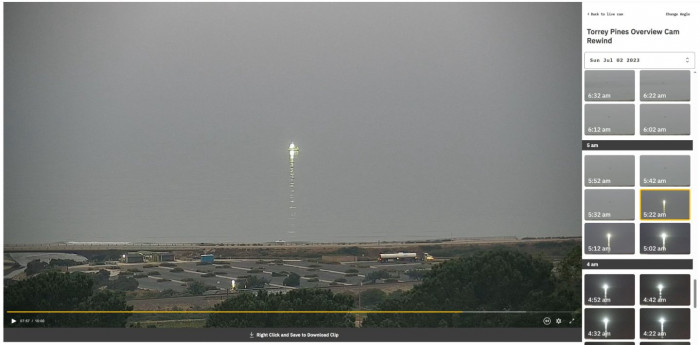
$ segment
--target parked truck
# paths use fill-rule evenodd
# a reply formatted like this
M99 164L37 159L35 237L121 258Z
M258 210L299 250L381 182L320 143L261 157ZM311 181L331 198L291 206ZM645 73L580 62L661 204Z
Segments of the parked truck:
M428 253L424 253L420 255L416 253L408 253L400 252L398 253L380 253L378 258L378 262L392 262L390 261L399 262L414 262L419 260L422 261L432 261L435 259Z

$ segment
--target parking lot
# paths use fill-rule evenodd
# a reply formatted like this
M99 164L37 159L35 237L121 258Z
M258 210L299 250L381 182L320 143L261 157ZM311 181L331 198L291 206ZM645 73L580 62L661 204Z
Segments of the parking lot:
M412 280L404 272L408 270L418 268L428 268L428 264L419 262L413 263L379 263L371 261L336 264L320 263L301 260L283 260L230 259L226 260L218 260L213 264L202 265L197 261L181 261L166 263L164 267L157 263L143 263L119 264L120 270L114 273L129 271L134 272L141 289L160 290L172 289L176 291L185 291L188 282L196 281L224 290L230 288L232 279L240 283L247 276L255 276L266 279L270 282L265 288L272 289L285 289L323 287L342 285L359 285L371 271L387 270L391 274L390 282ZM284 286L283 281L289 273L297 273L301 278L299 287ZM379 279L375 283L383 283L385 280Z

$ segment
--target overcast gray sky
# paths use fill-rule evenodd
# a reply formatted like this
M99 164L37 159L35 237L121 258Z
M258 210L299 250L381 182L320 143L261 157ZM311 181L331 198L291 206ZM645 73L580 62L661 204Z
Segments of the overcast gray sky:
M465 3L429 4L285 4L5 3L5 241L11 243L69 241L249 242L283 240L346 241L488 236L532 236L575 235L580 234L580 108L580 4L487 4ZM301 149L296 169L297 233L288 234L288 145L292 139Z

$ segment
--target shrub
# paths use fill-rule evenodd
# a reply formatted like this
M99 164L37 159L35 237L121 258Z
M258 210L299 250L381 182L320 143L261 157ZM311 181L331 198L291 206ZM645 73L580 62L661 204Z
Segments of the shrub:
M195 281L188 283L188 285L186 291L191 294L194 295L202 295L205 291L209 290L216 289L216 287L210 286L203 283L199 281Z
M111 280L107 281L106 287L111 290L124 291L129 291L136 290L139 284L137 280L132 277L118 276L117 280Z
M162 274L158 271L152 271L147 274L149 275L158 275Z
M298 274L294 273L290 273L290 275L286 278L283 281L283 285L288 286L299 286L300 284L300 277Z
M178 295L181 294L177 292L172 289L168 288L158 293L158 297L173 297Z
M250 276L250 277L246 279L246 281L244 285L246 288L262 288L267 284L269 284L269 280L263 277L263 278L256 276Z
M172 269L171 272L183 272L184 270L184 269L180 267L176 267Z
M83 263L68 259L51 259L48 264L51 267L55 267L62 266L60 267L81 265Z
M386 279L391 277L391 274L386 270L381 270L377 271L373 271L367 274L365 277L364 281L370 281L374 283L379 279Z

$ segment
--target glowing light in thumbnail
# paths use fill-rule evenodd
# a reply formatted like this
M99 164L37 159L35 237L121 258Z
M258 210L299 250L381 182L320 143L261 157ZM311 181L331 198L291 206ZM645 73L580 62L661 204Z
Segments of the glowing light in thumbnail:
M604 299L607 299L607 291L609 287L607 284L604 284L602 287L604 291Z
M609 320L607 317L602 320L604 324L604 337L606 337L607 339L608 331L608 324Z
M666 233L662 233L661 235L662 241L662 248L664 251L666 247L665 246L667 235Z

